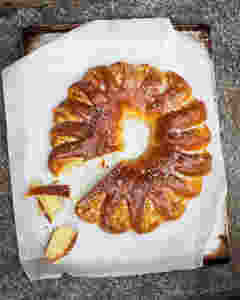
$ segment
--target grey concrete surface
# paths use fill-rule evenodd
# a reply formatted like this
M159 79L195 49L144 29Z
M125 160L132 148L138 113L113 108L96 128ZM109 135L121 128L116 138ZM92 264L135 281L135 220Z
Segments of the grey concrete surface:
M21 30L33 24L48 23L83 23L94 19L168 16L180 24L197 24L201 23L211 25L211 36L213 43L213 58L215 66L222 141L229 186L234 200L240 195L240 134L233 134L231 120L226 114L224 103L223 91L226 84L235 87L239 87L240 75L240 0L184 0L180 1L168 0L159 1L155 0L104 0L100 1L94 0L87 1L81 0L81 8L69 9L69 5L55 8L6 10L0 9L0 69L9 64L21 55ZM93 279L64 277L59 280L45 280L38 282L30 283L23 272L18 260L14 220L12 209L11 194L11 186L5 182L0 182L0 300L25 299L43 300L58 299L129 299L133 300L158 299L170 299L174 296L178 299L191 299L195 296L215 296L222 292L228 292L233 295L238 295L240 280L240 274L232 274L231 265L218 266L190 271L129 277ZM0 95L0 168L2 176L8 177L8 165L6 135L6 129L2 91ZM233 212L233 223L239 222L237 216Z

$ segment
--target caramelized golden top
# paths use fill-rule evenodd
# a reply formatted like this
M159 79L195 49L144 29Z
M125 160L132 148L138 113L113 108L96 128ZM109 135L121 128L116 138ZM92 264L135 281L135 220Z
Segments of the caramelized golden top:
M188 199L193 197L200 193L202 184L202 176L207 174L211 169L211 155L205 150L211 139L211 134L207 126L203 124L207 117L206 108L204 103L193 98L191 87L182 77L173 72L163 72L147 64L133 65L122 61L108 66L99 66L89 69L80 81L73 84L68 91L68 98L54 109L54 119L55 125L50 134L53 149L49 157L49 169L57 176L68 166L89 160L114 151L121 151L123 147L122 122L125 118L140 118L147 123L151 131L148 148L141 156L134 160L124 161L118 165L84 197L77 204L76 213L88 222L97 223L106 231L119 233L132 229L138 232L150 232L162 222L180 217L184 211Z

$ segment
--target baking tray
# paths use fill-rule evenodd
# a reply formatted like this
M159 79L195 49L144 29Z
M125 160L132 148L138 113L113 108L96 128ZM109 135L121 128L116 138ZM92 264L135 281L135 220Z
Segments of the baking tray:
M50 7L56 7L56 4L57 0L0 0L0 9L1 7L6 8L33 8Z
M82 26L79 24L63 24L59 25L41 25L29 27L22 31L22 55L26 55L43 45L51 41L65 33L77 27ZM219 247L215 251L210 253L204 257L204 265L206 266L229 263L231 260L231 219L229 205L229 197L227 194L226 200L227 204L225 214L225 230L223 234L216 237L220 240ZM183 32L191 36L196 40L200 42L201 46L207 49L211 58L212 51L210 33L210 27L206 25L198 24L200 25L185 25L173 24L175 29L175 30Z

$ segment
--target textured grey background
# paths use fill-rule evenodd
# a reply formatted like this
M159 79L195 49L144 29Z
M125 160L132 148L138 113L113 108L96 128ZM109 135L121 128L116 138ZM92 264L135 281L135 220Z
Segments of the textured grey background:
M234 0L185 0L179 1L167 0L163 1L151 0L123 0L117 1L97 0L81 1L81 8L72 10L66 1L57 1L63 4L55 9L46 8L40 9L0 10L0 69L17 59L21 52L21 30L33 24L82 23L95 19L166 16L170 17L179 24L193 24L202 23L211 25L211 37L213 41L213 58L216 69L217 90L221 125L221 133L229 185L233 198L236 199L240 193L240 153L239 149L240 141L240 135L232 133L232 124L231 119L227 118L224 106L223 87L227 84L235 87L239 86L240 72L240 0ZM59 280L45 280L38 282L30 283L24 274L18 261L16 240L10 189L4 180L0 181L0 300L15 299L32 299L36 300L61 299L142 299L166 299L170 296L177 296L173 299L183 299L201 295L217 295L221 292L229 292L233 295L240 295L240 274L232 274L230 265L218 266L191 271L118 278L90 279L84 278L78 279L65 276ZM7 178L7 147L5 133L4 108L1 93L0 96L0 178ZM237 220L233 210L233 223Z

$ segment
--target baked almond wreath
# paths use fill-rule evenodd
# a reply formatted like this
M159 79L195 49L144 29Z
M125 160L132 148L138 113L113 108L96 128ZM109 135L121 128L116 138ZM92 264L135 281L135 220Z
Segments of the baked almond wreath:
M210 131L204 123L207 117L205 104L193 97L191 88L185 80L174 72L162 72L156 68L145 64L135 65L124 62L120 62L107 66L99 66L89 69L80 81L72 85L68 91L68 98L54 109L54 126L50 133L51 142L53 149L49 156L48 165L51 172L56 176L60 175L66 168L115 151L120 151L124 150L123 133L123 121L127 118L141 118L149 127L151 133L148 146L145 152L135 159L121 161L85 196L77 201L75 212L81 219L91 223L96 223L105 231L112 233L120 233L133 230L139 233L151 232L161 223L179 218L183 214L188 200L196 196L201 192L202 184L202 176L207 174L211 169L211 156L206 148L211 139Z

